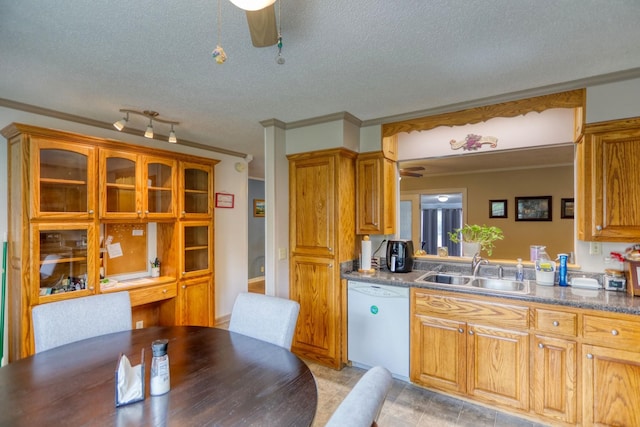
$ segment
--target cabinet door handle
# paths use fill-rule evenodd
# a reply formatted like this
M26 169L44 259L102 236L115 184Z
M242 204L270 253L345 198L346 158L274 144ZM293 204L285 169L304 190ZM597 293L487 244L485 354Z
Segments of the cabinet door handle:
M186 215L186 211L183 210L181 213L182 216L185 216Z
M186 289L186 285L182 285L182 289Z
M328 268L332 268L333 266L333 264L328 264Z
M333 252L333 248L329 247L328 250L329 252Z
M620 333L615 329L613 329L611 332L612 335L616 336Z
M92 286L91 285L88 289L92 291L94 290L94 287Z
M469 335L474 335L474 331L472 330L470 330L469 333Z
M460 333L464 333L464 329L463 328L459 328L458 331Z
M181 274L184 275L187 273L183 271Z
M93 211L92 209L88 211L89 216L90 215L93 215L94 213L94 209Z
M538 343L538 347L541 349L545 348L544 347L544 344L542 343Z
M597 231L602 231L603 227L600 225L598 225L595 227Z
M559 322L557 321L553 321L553 325L554 327L558 327L559 326Z
M587 359L593 359L593 355L590 353L589 353L586 355Z
M149 214L149 210L145 210L145 214L149 215L147 214Z

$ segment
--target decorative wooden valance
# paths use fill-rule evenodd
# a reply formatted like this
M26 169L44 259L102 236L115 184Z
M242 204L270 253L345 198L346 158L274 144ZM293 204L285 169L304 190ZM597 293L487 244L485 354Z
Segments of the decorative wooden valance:
M460 111L441 114L386 124L382 125L382 136L387 137L395 135L401 132L423 131L435 128L439 126L452 126L479 123L497 117L514 117L534 111L539 112L553 108L576 108L584 106L585 98L585 88L570 91L530 98L474 108Z

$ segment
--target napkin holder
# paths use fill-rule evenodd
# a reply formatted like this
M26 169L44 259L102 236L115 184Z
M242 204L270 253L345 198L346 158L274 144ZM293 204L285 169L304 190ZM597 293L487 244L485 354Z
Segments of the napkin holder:
M115 406L119 407L145 400L145 376L144 347L141 351L141 363L135 366L131 366L130 362L124 354L120 354L115 372Z

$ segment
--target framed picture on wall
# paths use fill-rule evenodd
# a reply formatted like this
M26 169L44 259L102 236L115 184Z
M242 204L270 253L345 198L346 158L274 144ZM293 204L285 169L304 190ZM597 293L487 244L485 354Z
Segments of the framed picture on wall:
M552 221L552 196L539 196L535 197L515 197L516 211L516 221Z
M253 202L253 216L256 217L264 217L265 215L265 201L262 199L254 199Z
M564 219L573 219L574 217L574 198L562 198L561 201L561 218Z
M234 206L234 196L233 194L223 193L215 193L215 207L218 208L233 208Z
M507 200L489 200L489 218L508 218L507 209Z

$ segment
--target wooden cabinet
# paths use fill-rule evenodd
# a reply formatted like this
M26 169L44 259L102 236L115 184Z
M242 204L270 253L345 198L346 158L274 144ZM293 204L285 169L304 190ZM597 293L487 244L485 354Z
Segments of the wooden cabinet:
M413 288L411 295L412 326L410 376L412 381L428 386L467 395L479 400L525 410L529 409L529 357L528 308L509 304L475 300L427 290Z
M579 219L578 238L585 240L622 241L634 242L640 238L640 159L638 153L640 149L640 118L636 118L585 125L583 141L579 143L577 164L578 168L577 194L585 199L578 204Z
M633 351L628 351L592 345L582 345L583 410L582 415L583 426L640 426L640 395L638 391L640 387L640 354L637 350Z
M153 150L104 139L13 123L1 131L8 141L9 191L9 217L7 282L9 289L9 361L16 360L34 353L31 311L35 305L104 292L126 290L131 293L133 323L140 321L144 326L179 323L214 325L213 213L210 200L213 187L213 168L218 161L159 150ZM101 287L99 281L108 235L118 239L127 262L125 268L116 268L114 262L104 269L108 276L116 274L119 285ZM150 245L161 262L161 278L150 278L148 272ZM178 220L178 206L188 213ZM122 236L136 236L128 240ZM143 242L138 250L137 241ZM69 319L70 328L75 320Z
M357 172L357 180L356 229L357 234L395 234L397 181L396 176L396 162L385 157L383 152L359 154L356 164Z
M578 321L578 313L542 308L533 308L535 333L532 337L533 367L532 373L533 381L533 408L536 413L555 420L574 424L577 420L577 399L578 395L577 382L577 351L578 345L576 341Z
M289 156L290 202L290 298L300 303L300 311L292 348L295 353L331 367L340 368L346 357L345 343L346 339L346 284L341 284L339 263L353 260L355 249L355 153L342 149L335 149Z
M180 217L187 219L207 219L213 217L213 169L210 165L187 162L181 162L180 165Z
M212 276L204 276L199 278L181 281L178 291L178 321L181 325L204 326L213 326L214 322L214 304L212 288Z
M31 190L31 218L54 219L81 219L88 220L94 217L96 206L96 172L95 151L93 147L70 143L65 143L46 137L28 137L30 147L24 147L31 151L29 169L32 173Z

